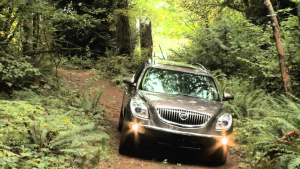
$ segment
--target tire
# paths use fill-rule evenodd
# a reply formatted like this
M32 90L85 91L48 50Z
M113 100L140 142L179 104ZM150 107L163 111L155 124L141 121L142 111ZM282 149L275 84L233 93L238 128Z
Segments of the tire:
M128 136L124 138L125 137L121 135L121 137L119 147L119 153L125 155L131 153L135 150L134 144L131 142L135 141L131 138L133 137Z
M117 129L120 133L121 132L123 127L123 123L124 119L122 111L123 108L121 106L120 116L119 117L119 121Z
M135 152L136 147L135 146L134 141L134 137L133 133L129 134L128 133L129 128L122 124L126 124L125 119L123 118L122 122L121 137L120 136L119 153L122 154L126 154L124 155Z
M211 158L212 161L218 165L222 165L226 164L228 155L228 149L227 145L226 147L221 146L223 147L219 148L216 150Z

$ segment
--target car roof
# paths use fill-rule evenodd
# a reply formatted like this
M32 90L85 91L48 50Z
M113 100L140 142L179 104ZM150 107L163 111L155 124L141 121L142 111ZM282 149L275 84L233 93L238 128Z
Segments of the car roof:
M182 62L178 62L166 60L163 60L155 58L150 60L149 59L150 67L160 68L161 69L166 69L176 71L191 73L196 74L200 74L208 76L211 76L207 69L203 66L200 64L190 64Z

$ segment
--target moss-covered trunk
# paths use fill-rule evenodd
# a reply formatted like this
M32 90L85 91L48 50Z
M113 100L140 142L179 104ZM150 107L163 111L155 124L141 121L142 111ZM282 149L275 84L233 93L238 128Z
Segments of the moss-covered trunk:
M285 59L283 47L280 35L280 33L278 21L276 15L274 15L274 10L270 0L264 0L264 3L268 10L269 10L269 14L271 15L272 24L273 28L274 37L276 41L276 46L278 54L279 59L279 63L282 77L284 89L287 97L288 97L289 87L288 88L289 82L289 77L288 70L285 64Z
M129 18L127 13L128 5L128 0L119 0L118 4L118 8L120 11L118 15L118 18L116 26L117 28L116 36L117 42L117 46L118 54L121 55L130 55L132 52L131 47L131 43L130 36L131 38L130 29Z
M152 31L151 22L147 23L140 23L140 40L141 48L147 51L146 52L147 57L151 57L151 56L153 52L153 48Z

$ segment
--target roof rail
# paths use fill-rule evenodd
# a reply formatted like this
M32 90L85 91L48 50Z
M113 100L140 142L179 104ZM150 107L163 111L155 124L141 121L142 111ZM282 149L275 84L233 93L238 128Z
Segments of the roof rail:
M201 69L206 72L208 72L208 71L202 64L196 63L192 63L192 65L197 66Z

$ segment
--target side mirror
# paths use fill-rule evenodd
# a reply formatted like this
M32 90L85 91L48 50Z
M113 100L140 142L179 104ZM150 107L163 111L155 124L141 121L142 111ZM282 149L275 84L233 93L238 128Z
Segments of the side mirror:
M123 82L130 85L131 86L136 87L136 84L134 82L134 78L126 78L128 79L124 79Z
M223 102L224 101L234 100L234 96L228 93L224 92L223 98Z

